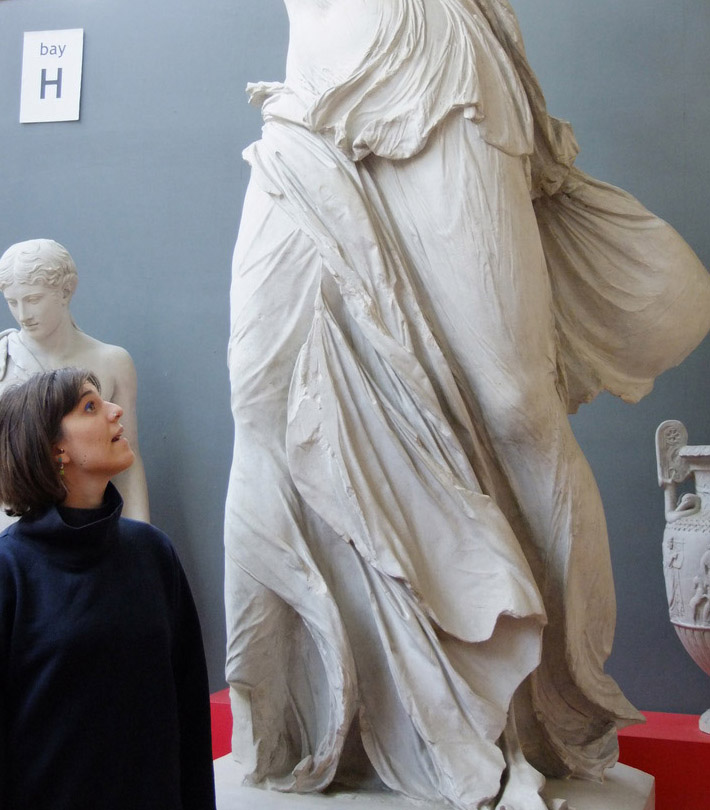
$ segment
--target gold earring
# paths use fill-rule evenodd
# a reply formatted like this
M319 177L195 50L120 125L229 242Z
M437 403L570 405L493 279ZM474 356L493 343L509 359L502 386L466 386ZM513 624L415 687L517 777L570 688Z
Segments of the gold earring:
M61 455L60 454L58 458L59 466L59 474L60 476L64 476L64 465L63 460ZM64 451L59 451L62 452Z

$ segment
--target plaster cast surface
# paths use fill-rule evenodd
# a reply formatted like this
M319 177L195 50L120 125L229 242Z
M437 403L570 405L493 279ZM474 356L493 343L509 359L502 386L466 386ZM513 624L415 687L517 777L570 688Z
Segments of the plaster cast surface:
M433 803L412 800L392 793L352 792L301 795L272 792L242 786L230 755L215 760L214 767L218 810L291 810L445 810L450 806L446 802ZM654 778L645 773L618 763L609 770L603 783L593 783L581 780L548 780L543 794L553 810L565 810L565 801L569 810L654 810L655 804Z
M287 0L292 32L285 83L253 85L250 95L263 109L264 136L244 153L253 170L234 256L229 359L236 441L225 516L228 671L234 718L233 752L247 781L286 791L323 791L336 777L364 787L380 781L405 795L463 807L539 810L549 805L540 795L546 776L600 777L617 759L616 728L642 719L602 669L612 643L615 607L604 515L593 478L571 432L566 414L604 389L633 402L649 391L657 374L681 360L709 330L710 286L707 273L679 235L624 192L586 176L573 166L577 148L570 125L549 117L508 3L491 0Z
M710 676L710 445L688 445L688 433L682 422L675 420L665 420L656 430L656 445L659 485L664 489L666 525L663 538L663 561L670 620L687 652L704 672ZM677 486L692 477L696 490L678 499ZM699 718L700 730L709 734L710 709Z
M78 280L74 263L66 249L52 240L38 239L18 243L8 248L0 259L0 288L20 329L11 329L0 332L0 392L37 372L70 366L88 369L100 380L102 398L122 406L124 433L137 457L132 467L114 479L124 500L124 516L146 521L150 520L146 479L138 444L138 428L136 410L136 374L132 359L125 349L104 343L82 332L74 322L69 307ZM0 529L13 521L0 510Z

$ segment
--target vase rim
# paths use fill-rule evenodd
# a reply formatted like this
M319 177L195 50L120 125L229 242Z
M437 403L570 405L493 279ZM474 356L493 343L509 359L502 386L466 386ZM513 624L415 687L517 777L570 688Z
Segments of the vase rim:
M701 458L706 457L710 457L710 445L702 445L692 446L688 445L680 448L678 452L680 457L688 458L692 458L696 457Z

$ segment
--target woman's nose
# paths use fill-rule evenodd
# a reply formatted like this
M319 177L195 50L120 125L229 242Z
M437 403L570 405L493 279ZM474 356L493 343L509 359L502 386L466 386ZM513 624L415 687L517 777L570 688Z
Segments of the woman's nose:
M118 405L114 403L106 403L109 410L111 420L114 421L120 418L123 414L123 409Z

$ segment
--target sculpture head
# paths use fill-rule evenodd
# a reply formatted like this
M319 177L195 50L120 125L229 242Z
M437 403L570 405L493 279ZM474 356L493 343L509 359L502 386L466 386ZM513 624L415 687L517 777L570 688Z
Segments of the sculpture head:
M36 239L16 243L6 250L0 259L0 288L15 319L23 330L39 341L51 335L66 318L70 320L69 303L79 281L75 263L66 249L55 241L47 239Z

